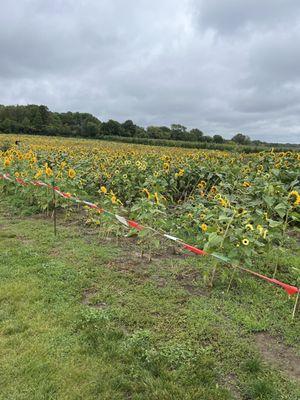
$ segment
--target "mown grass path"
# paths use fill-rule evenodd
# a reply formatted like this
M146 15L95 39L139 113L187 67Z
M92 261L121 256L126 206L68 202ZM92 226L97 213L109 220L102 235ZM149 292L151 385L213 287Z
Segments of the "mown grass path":
M226 294L226 284L217 278L215 288L208 290L203 283L201 267L208 260L195 257L172 256L167 254L155 257L152 261L140 257L138 245L124 239L118 246L115 240L103 240L94 232L88 232L79 225L59 224L59 236L54 239L51 220L35 217L20 217L7 211L2 204L0 211L0 400L85 399L117 400L122 399L144 400L185 399L279 399L296 400L300 398L299 377L299 337L300 327L299 316L291 323L292 303L280 289L246 276L236 281L230 291ZM296 262L291 255L290 262Z

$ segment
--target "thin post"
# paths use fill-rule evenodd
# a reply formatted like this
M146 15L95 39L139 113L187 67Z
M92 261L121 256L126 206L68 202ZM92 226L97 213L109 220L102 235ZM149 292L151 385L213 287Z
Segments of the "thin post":
M273 276L271 277L275 278L276 273L277 273L279 261L279 255L277 251L276 263L275 261L275 267L273 272ZM279 247L278 252L280 249Z
M299 289L297 295L295 302L292 315L292 320L294 319L296 312L299 299L300 291Z
M212 272L210 283L210 285L209 283L210 287L213 287L213 283L217 268L218 264L218 261L216 261L215 260L214 265Z
M55 183L53 179L52 185L53 199L53 222L54 232L54 236L58 235L57 234L57 227L56 204L56 193L54 187L55 187Z
M226 291L227 295L229 291L233 280L236 272L236 268L235 266L231 266L233 267L233 271L231 275L230 280Z

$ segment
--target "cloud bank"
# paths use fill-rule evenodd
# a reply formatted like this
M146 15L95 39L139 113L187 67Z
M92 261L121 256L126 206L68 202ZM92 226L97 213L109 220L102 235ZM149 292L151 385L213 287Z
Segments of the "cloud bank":
M209 134L221 134L228 139L238 131L250 135L252 139L296 143L300 143L300 2L296 0L180 0L126 0L43 0L3 0L1 4L0 25L0 104L22 104L35 103L48 105L51 110L91 112L102 120L115 119L122 121L130 119L141 125L167 125L180 122L190 128L197 127Z

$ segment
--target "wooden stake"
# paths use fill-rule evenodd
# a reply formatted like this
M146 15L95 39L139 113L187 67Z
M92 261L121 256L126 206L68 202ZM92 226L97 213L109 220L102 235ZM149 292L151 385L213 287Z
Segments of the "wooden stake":
M53 216L54 230L54 234L56 237L57 233L57 226L56 209L56 193L54 189L55 184L54 180L52 184L53 198Z
M300 291L298 291L294 306L292 316L292 320L294 319L296 312L299 299Z

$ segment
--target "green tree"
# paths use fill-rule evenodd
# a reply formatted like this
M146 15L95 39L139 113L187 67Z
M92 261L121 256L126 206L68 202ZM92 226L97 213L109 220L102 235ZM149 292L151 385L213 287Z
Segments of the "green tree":
M107 123L103 122L101 126L101 133L105 135L119 136L123 136L123 134L124 134L122 125L118 122L113 120L109 120Z
M21 129L23 133L31 133L31 126L29 118L27 116L23 118L21 125Z
M191 128L190 135L191 140L196 141L203 141L203 135L204 135L202 131L196 128L192 129Z
M34 118L33 116L32 123L34 130L35 128L36 133L42 133L43 127L44 127L42 115L40 109L37 107L35 111Z
M185 134L187 129L185 126L178 124L172 124L171 127L171 138L175 140L184 140L185 138Z
M138 126L137 125L136 130L135 136L138 137L143 138L147 138L147 134L144 128Z
M0 125L1 131L3 131L5 133L13 133L13 121L11 120L12 119L6 118L1 122L1 127Z
M133 122L132 120L127 120L122 124L121 124L123 128L123 132L124 136L133 137L135 136L136 132L136 126Z
M241 133L237 133L237 134L233 136L231 140L236 143L239 144L243 145L247 145L251 143L251 141L249 137Z
M163 139L164 137L164 131L161 130L160 127L154 126L149 126L147 129L147 133L149 138L154 139Z
M203 141L205 142L209 142L207 143L212 142L212 140L213 140L211 136L207 135L206 135L204 136L203 137Z
M88 121L86 125L86 135L89 137L95 137L99 131L98 126L95 122Z
M220 135L217 134L213 136L213 142L217 143L221 143L220 144L225 142L225 139Z
M49 122L49 118L50 114L47 106L44 105L40 105L39 107L39 111L41 118L43 127L44 126L46 126Z

